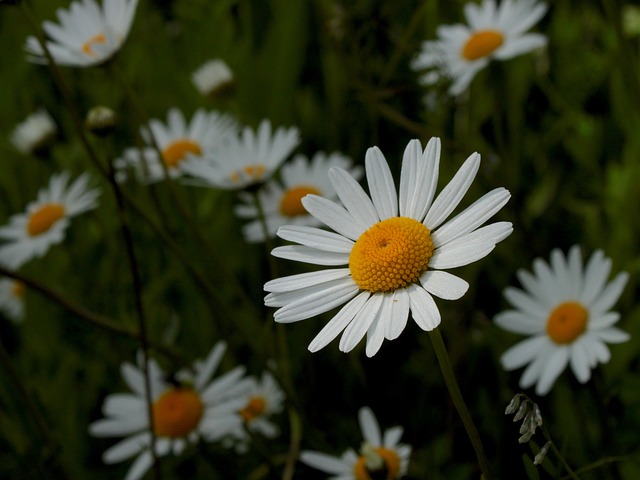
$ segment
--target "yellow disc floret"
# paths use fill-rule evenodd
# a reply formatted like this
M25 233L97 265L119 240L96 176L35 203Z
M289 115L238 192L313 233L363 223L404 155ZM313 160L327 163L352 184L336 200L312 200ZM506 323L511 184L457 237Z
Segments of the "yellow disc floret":
M266 401L263 397L259 396L254 396L249 399L247 404L239 413L242 418L248 423L260 416L264 414L266 407Z
M201 155L201 149L197 142L186 139L180 139L169 144L162 152L162 158L165 164L169 168L174 168L189 154Z
M27 224L27 231L30 236L37 236L46 232L59 220L64 217L65 211L64 205L56 203L49 203L43 205L37 210L30 215Z
M372 292L383 292L396 290L417 281L421 274L426 270L434 249L429 229L422 223L414 219L406 217L393 217L374 224L360 236L353 247L350 255L349 266L353 280L357 283L360 289Z
M94 44L106 44L106 39L105 34L101 33L96 35L95 35L88 39L82 46L82 50L86 55L91 56L95 56L96 54L93 49Z
M374 468L367 464L368 457L364 455L359 457L354 467L354 476L356 480L372 480L376 479L387 480L394 480L398 478L400 473L400 459L396 452L392 450L379 447L370 452L378 456L381 460L378 465Z
M187 436L191 432L197 427L202 417L204 409L203 404L198 394L193 388L185 387L171 387L160 396L153 404L152 410L155 434L161 437L179 438Z
M489 55L502 45L504 41L504 37L501 32L494 30L480 30L472 34L463 47L461 54L463 58L469 61L472 61Z
M290 217L307 214L307 212L303 206L301 201L304 196L308 194L314 194L318 195L321 193L317 189L311 186L301 185L287 190L283 196L280 203L280 212L285 216Z
M581 303L569 301L561 304L554 308L547 320L546 329L547 334L555 343L560 344L571 343L583 333L586 329L588 318L588 312Z
M249 165L242 168L242 170L236 171L231 173L229 177L232 182L238 182L244 178L247 177L254 181L260 181L266 172L265 166L261 164L254 165Z

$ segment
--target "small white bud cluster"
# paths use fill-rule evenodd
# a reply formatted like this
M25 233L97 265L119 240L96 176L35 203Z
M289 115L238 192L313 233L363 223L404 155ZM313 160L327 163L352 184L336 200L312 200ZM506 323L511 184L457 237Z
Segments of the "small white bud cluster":
M522 420L522 423L519 432L521 435L518 440L519 443L525 443L531 440L537 428L542 426L543 422L540 410L537 404L532 401L527 397L521 394L516 394L505 409L505 415L515 414L512 421L516 422ZM540 464L543 460L551 445L549 440L542 448L536 456L534 460L534 465Z

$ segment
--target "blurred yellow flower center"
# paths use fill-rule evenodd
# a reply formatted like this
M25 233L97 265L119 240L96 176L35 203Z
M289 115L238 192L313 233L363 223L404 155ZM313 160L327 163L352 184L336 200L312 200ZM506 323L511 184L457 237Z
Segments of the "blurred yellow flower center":
M307 214L307 212L304 208L301 201L304 196L308 194L314 194L318 195L321 193L317 189L311 186L305 186L303 185L287 190L282 198L280 205L280 211L282 215L290 217Z
M13 281L11 291L12 296L13 296L17 298L21 298L24 296L25 290L25 286L23 282L19 281Z
M266 169L264 165L259 164L253 165L246 166L241 170L231 173L230 177L229 177L232 182L237 182L246 177L248 177L254 181L259 181L265 173Z
M461 53L463 58L467 60L472 61L489 55L504 43L504 37L501 32L494 30L480 30L472 34L465 44Z
M393 480L397 479L400 473L400 459L395 451L379 447L374 449L366 455L363 455L359 457L354 467L354 476L356 480ZM371 461L371 452L379 457L379 468L374 468L370 465Z
M588 311L579 303L570 301L558 305L551 313L547 321L546 328L547 334L555 343L562 344L571 343L586 330L588 319Z
M106 44L106 39L105 35L101 33L93 36L86 41L82 46L82 51L87 55L91 56L95 56L96 54L93 49L94 44Z
M154 430L157 436L163 437L178 438L185 437L197 427L203 415L204 409L203 404L198 394L194 389L187 387L172 387L165 392L153 403L152 410Z
M419 221L406 217L393 217L374 224L358 238L351 251L349 265L352 277L361 289L373 292L382 292L395 290L417 281L421 274L426 270L434 249L429 229Z
M248 423L260 416L264 414L266 407L266 401L263 397L259 396L250 397L249 401L245 407L239 412L240 416Z
M175 168L189 154L201 155L201 148L197 143L187 139L180 139L169 144L162 152L162 157L165 164L168 168Z
M49 203L43 205L37 210L30 215L27 225L27 231L30 236L37 236L46 232L59 220L65 215L65 209L62 204L54 203Z

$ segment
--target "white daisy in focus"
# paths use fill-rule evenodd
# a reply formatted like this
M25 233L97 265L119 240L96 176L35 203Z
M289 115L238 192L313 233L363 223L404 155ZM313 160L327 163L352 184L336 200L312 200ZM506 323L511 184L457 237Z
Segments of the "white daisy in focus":
M306 210L337 233L305 226L284 226L277 231L280 238L301 244L278 247L271 252L277 257L319 265L338 267L271 280L265 284L267 306L280 307L274 314L275 322L290 323L313 317L345 304L312 341L308 349L314 352L324 347L343 331L339 346L344 353L352 350L366 334L366 356L373 356L384 341L397 338L405 327L410 313L420 328L429 331L439 326L441 316L432 295L448 300L459 299L468 289L467 281L442 270L463 266L484 257L512 232L511 222L498 222L479 228L505 205L511 195L503 188L494 189L449 221L445 221L462 199L477 174L481 156L476 152L468 158L450 182L434 200L439 170L440 140L432 137L423 153L420 141L412 140L405 149L398 193L388 165L381 151L375 146L367 151L365 165L370 197L349 173L336 166L329 170L330 180L343 205L315 195L307 195L301 200Z
M370 480L374 478L389 480L399 479L407 473L409 458L411 454L411 446L399 443L404 429L398 426L387 429L382 436L377 420L369 407L364 407L359 410L359 421L364 440L359 452L349 448L340 458L314 451L302 451L300 458L301 462L309 466L332 475L331 479L338 480Z
M10 140L13 146L19 151L24 154L37 154L46 149L54 138L58 129L52 118L46 110L41 109L27 117L23 122L17 125L11 133Z
M234 80L233 73L227 64L223 60L215 59L206 62L193 72L191 79L193 84L203 96L209 96L213 97L226 92L233 86Z
M9 278L2 278L0 281L0 310L10 319L15 322L19 322L23 320L24 314L24 301L25 285L20 281Z
M279 428L268 418L282 411L285 397L284 393L272 375L268 372L264 372L259 380L251 377L249 387L244 395L244 405L238 412L243 421L243 426L235 432L233 442L236 446L236 451L243 452L247 450L250 437L247 431L260 434L269 439L275 438L279 433Z
M219 148L204 162L195 161L190 158L181 165L183 172L194 178L192 183L202 186L232 190L240 190L266 181L300 142L298 128L292 127L286 129L281 127L273 131L270 120L263 120L256 131L246 126L241 133L234 136L226 137Z
M141 133L147 145L144 149L132 148L126 149L122 157L113 162L118 172L118 179L123 180L126 176L126 170L132 167L139 181L146 183L153 183L165 179L165 165L168 175L172 178L176 178L182 175L181 165L187 158L192 157L199 161L219 147L225 138L233 135L237 132L238 126L234 118L227 114L222 114L216 111L207 111L200 109L196 111L188 124L183 114L176 108L172 108L168 111L166 125L155 118L150 121L148 127L142 128ZM161 159L153 146L155 142L161 153Z
M56 64L64 66L88 67L100 64L108 60L121 48L129 33L135 13L138 0L103 0L102 7L94 0L74 1L68 9L57 9L59 24L48 21L43 22L43 30L51 40L46 43L48 49ZM28 58L31 62L44 64L48 63L45 53L37 38L31 35L26 42L25 49L29 53Z
M274 179L264 184L258 192L258 198L265 218L270 239L275 237L278 228L284 224L319 226L321 223L304 209L301 200L306 194L314 194L335 200L337 196L329 180L328 171L331 166L338 166L348 171L354 178L359 179L362 175L362 168L358 166L352 167L352 160L339 153L332 153L328 155L322 152L317 152L310 161L305 155L297 155L289 162L283 165L280 172L281 182ZM243 204L236 206L235 211L238 217L252 220L243 227L244 237L250 242L265 242L265 233L262 223L258 217L258 211L255 204L255 196L246 192L240 192L239 196Z
M505 370L513 370L528 365L520 379L520 387L527 388L536 385L535 390L537 395L547 395L556 380L569 364L580 384L590 380L591 370L599 363L606 363L611 358L607 343L619 343L629 340L629 334L613 326L619 319L619 313L609 311L621 294L628 279L628 273L619 273L612 282L606 283L611 269L611 260L605 257L601 250L594 252L584 269L580 249L577 245L571 248L567 259L558 248L552 251L550 265L540 258L536 259L533 264L534 275L521 269L517 273L518 278L525 290L509 287L504 291L505 297L515 309L502 312L495 317L495 322L505 330L531 336L505 351L500 360Z
M217 342L204 362L196 362L192 369L179 371L175 376L176 381L168 382L164 373L152 358L149 362L153 421L156 438L156 456L181 455L189 443L195 443L201 439L209 442L220 440L238 430L241 420L237 413L244 405L245 399L243 393L249 386L244 378L244 367L239 366L213 380L212 377L217 369L226 348L225 342ZM90 434L97 437L127 437L104 452L103 461L108 464L117 463L138 456L127 473L126 480L140 480L152 466L151 443L145 391L145 382L142 367L124 363L121 369L123 378L133 393L108 394L102 408L105 418L92 423L89 427Z
M421 51L412 64L414 70L433 69L421 79L424 84L434 84L443 76L452 81L449 91L450 95L457 95L467 89L478 71L486 67L491 60L506 60L532 51L546 45L546 36L536 33L525 33L543 17L547 10L547 4L534 0L503 0L497 8L495 0L484 0L481 4L467 3L464 8L464 12L467 24L444 25L437 28L437 40L423 42Z
M70 177L68 172L62 172L51 177L48 187L40 190L36 200L27 205L26 212L14 215L8 220L10 224L0 227L0 238L7 241L0 245L0 264L15 269L33 258L43 256L49 249L53 245L61 243L64 239L66 230L70 223L71 218L97 207L98 190L89 188L90 177L86 174L81 175L74 181L70 183Z

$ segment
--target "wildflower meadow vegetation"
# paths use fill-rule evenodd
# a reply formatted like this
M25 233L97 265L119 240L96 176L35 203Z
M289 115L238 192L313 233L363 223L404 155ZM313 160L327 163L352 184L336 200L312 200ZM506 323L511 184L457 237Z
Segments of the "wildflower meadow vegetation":
M638 297L640 223L634 213L640 201L640 4L618 0L479 0L438 2L427 0L0 0L0 364L0 479L190 479L295 480L640 479L640 310Z

